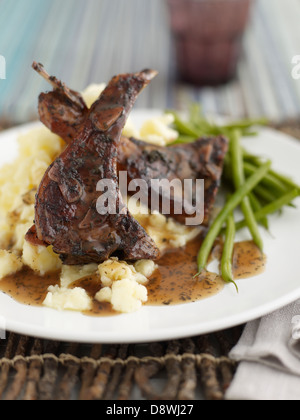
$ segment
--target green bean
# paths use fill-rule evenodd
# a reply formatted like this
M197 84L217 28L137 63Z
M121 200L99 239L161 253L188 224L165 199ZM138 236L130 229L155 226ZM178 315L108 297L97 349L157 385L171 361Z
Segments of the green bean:
M286 189L283 194L279 192L271 189L271 188L268 189L266 188L262 185L257 185L254 190L255 195L256 194L267 203L271 203L281 198L289 189ZM291 203L289 203L288 206L292 207L296 207ZM298 188L298 190L300 194L300 190Z
M181 134L193 137L195 141L198 137L199 139L199 134L192 125L187 122L184 122L178 115L175 111L166 111L169 113L173 115L174 117L174 123L176 127L176 128L179 132Z
M249 198L253 211L256 212L262 209L262 206L259 200L256 196L254 192L252 191L253 192L249 193ZM269 230L269 224L268 219L267 217L263 217L260 222L264 226L266 230Z
M189 123L196 127L201 128L202 130L203 126L208 127L209 125L209 123L205 118L203 114L202 109L200 105L196 103L193 103L189 108Z
M279 198L291 188L284 186L282 182L280 182L270 175L270 170L269 172L260 183L260 184L255 187L254 193L263 200L268 203L273 201ZM223 179L233 184L233 165L232 160L229 152L226 156L225 161L223 172ZM247 175L251 175L264 163L261 163L256 167L251 166L245 162L243 166ZM296 185L294 188L298 188Z
M252 208L254 211L255 212L261 209L262 206L261 205L258 199L254 193L252 192L248 194Z
M249 129L256 125L266 125L268 124L268 120L265 118L259 118L261 119L247 120L243 120L229 124L223 126L224 129L232 130L236 130L237 129L242 130Z
M279 198L287 192L287 191L297 189L300 193L300 187L294 181L287 177L278 173L271 169L270 170L266 177L262 180L261 185L257 186L255 192L268 202L271 202ZM250 164L245 162L244 164L245 172L249 175L253 174L254 172L262 163L256 164ZM289 203L290 208L295 206L291 203Z
M269 172L266 176L262 181L262 184L274 191L278 191L280 193L285 193L287 189L285 184L277 178L275 177ZM255 166L247 162L244 162L244 168L246 175L250 175L254 173L257 169L257 166Z
M221 211L212 224L198 254L198 258L197 258L199 273L195 277L201 274L201 273L206 266L212 248L215 241L221 230L223 225L229 216L242 201L253 189L259 183L269 170L272 162L268 161L257 170L255 174L248 178L245 182L231 197L226 203Z
M246 131L242 131L243 138L244 137L254 137L258 136L259 132L258 134L258 131L252 131L244 130Z
M241 187L245 181L245 175L243 165L243 156L242 149L240 143L240 132L235 130L232 134L231 139L231 146L230 148L232 160L232 165L233 179L236 190ZM241 203L241 208L247 223L248 228L251 233L254 242L263 252L263 241L261 237L257 223L251 205L249 197L246 195Z
M227 219L227 223L225 239L222 256L221 263L221 272L223 280L227 283L234 283L238 293L238 288L233 278L232 263L234 247L235 237L236 232L235 227L235 222L234 217L232 212Z
M291 179L271 169L271 162L264 163L263 159L244 150L241 150L237 130L240 132L240 136L247 136L256 135L253 129L254 126L268 124L267 119L245 120L221 125L207 119L204 115L199 104L192 104L189 111L189 116L185 122L175 111L166 111L174 115L174 128L179 132L179 137L172 145L192 143L200 137L223 135L231 139L231 153L226 154L222 180L229 183L231 190L234 186L236 190L227 202L211 226L198 254L197 258L199 273L206 267L209 255L216 238L221 232L226 235L225 241L226 245L223 257L223 270L225 279L232 280L231 268L228 264L232 243L234 237L232 224L233 220L233 212L237 206L241 205L244 214L245 220L236 224L236 230L247 226L258 246L262 248L262 241L257 223L262 223L268 230L268 215L280 210L286 205L293 206L292 202L294 198L300 195L300 187ZM227 228L222 230L223 225L227 222Z
M250 162L250 163L254 163L255 165L260 166L262 162L261 163L261 159L257 156L253 155L250 153L245 149L243 149L243 154L244 160Z
M255 188L255 192L259 197L268 202L275 200L284 194L289 190L297 188L300 190L300 187L295 184L291 179L288 184L283 181L285 177L280 175L276 173L270 169L269 173L266 175L259 185ZM233 165L231 155L227 154L224 167L224 171L223 173L227 180L233 180L233 171L232 167ZM248 176L253 174L263 163L261 162L254 163L253 161L249 162L245 161L243 164L244 173ZM282 178L279 179L279 175ZM275 174L278 176L276 178Z
M187 135L179 135L179 136L175 141L168 145L171 146L181 144L187 144L195 142L195 138Z
M263 200L268 203L272 202L279 198L279 196L268 190L268 189L261 185L257 185L253 190L255 194Z
M280 181L282 182L288 187L292 189L298 189L300 192L300 186L295 183L292 179L284 175L280 174L277 172L271 169L269 172L270 174L271 175L276 178Z
M300 191L300 186L295 183L291 178L276 171L272 169L270 169L269 174L270 175L274 178L275 178L282 183L287 187L291 189L299 189ZM257 156L253 155L249 153L245 150L243 150L244 160L249 163L253 166L259 167L262 163L261 159Z
M289 192L277 200L273 202L262 208L254 214L257 221L261 220L265 217L271 214L275 213L280 210L285 206L292 202L292 201L300 195L299 190L295 189L295 190ZM239 230L245 227L246 227L246 222L247 221L243 220L237 223L236 224L236 230Z
M188 121L184 121L174 110L168 110L165 112L172 114L174 117L174 124L175 128L179 133L181 135L190 137L192 141L202 136L214 136L221 135L230 136L233 130L238 129L240 130L243 136L254 136L258 133L251 131L252 127L258 125L265 125L267 121L265 119L251 120L244 120L223 125L219 125L206 119L199 104L192 104L190 108ZM178 140L175 144L181 144Z

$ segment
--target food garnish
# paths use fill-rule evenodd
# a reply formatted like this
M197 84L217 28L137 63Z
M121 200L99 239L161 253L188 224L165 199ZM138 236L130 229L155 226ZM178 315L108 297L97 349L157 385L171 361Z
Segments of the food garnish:
M198 255L198 275L206 268L209 256L213 247L215 239L219 236L225 236L225 243L222 268L224 280L232 281L232 274L230 277L230 267L223 262L232 259L232 238L233 232L232 213L240 206L244 214L244 220L236 223L235 232L247 226L256 245L263 251L263 242L258 228L258 224L270 229L267 216L281 210L285 206L294 206L293 200L300 196L300 187L289 177L274 170L271 161L265 161L260 157L249 153L241 147L241 137L256 136L255 127L268 124L266 119L240 121L227 124L218 124L211 119L206 118L198 104L193 104L190 108L188 119L181 118L176 111L169 111L175 116L174 128L180 132L176 144L187 144L192 143L200 136L217 135L221 133L229 139L229 151L225 158L222 180L223 185L230 190L231 194L220 213L212 223L205 238ZM223 226L229 222L227 229Z

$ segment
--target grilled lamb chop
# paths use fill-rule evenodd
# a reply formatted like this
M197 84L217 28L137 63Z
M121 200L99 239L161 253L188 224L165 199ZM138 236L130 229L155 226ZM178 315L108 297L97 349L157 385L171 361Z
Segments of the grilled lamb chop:
M79 133L83 127L89 111L81 95L77 92L71 90L63 83L55 77L48 74L45 70L42 64L34 62L32 67L36 71L49 83L52 85L54 91L46 93L41 93L39 97L39 109L38 107L41 122L53 132L63 138L68 143L78 137Z
M169 191L157 190L151 181L155 179L160 180L193 180L190 197L183 201L184 195L182 189L186 194L186 189L182 183L179 191L174 191L170 198L170 214L178 223L186 224L191 218L195 218L194 224L208 225L215 201L216 196L220 186L224 159L228 149L228 141L223 136L212 138L202 138L190 144L166 147L154 146L138 140L122 138L118 151L118 171L127 171L128 183L138 179L146 181L148 188L142 199L148 207L159 211L163 210L163 199L165 194L169 199ZM204 215L200 211L198 216L195 209L197 189L195 180L204 180ZM159 204L158 208L152 208L155 203Z
M152 195L157 194L151 187L151 180L155 179L182 180L189 179L194 181L204 179L204 218L203 225L208 225L211 213L220 184L224 160L228 147L228 141L222 137L199 139L195 143L177 146L165 147L153 146L138 140L122 137L118 147L118 171L127 171L128 177L128 183L137 179L142 179L146 181L148 188L144 195L145 204L150 206ZM87 115L88 111L80 94L69 89L54 77L50 77L41 66L35 64L34 69L53 85L54 91L39 95L39 113L41 121L52 131L69 143L76 138L77 132L81 130ZM193 207L196 192L194 188L190 203L185 203L179 212L174 212L176 197L171 196L170 209L170 214L166 214L172 217L181 223L185 223L187 218L195 217L193 213L187 215L186 208ZM182 190L179 195L179 201L182 195ZM160 197L164 193L160 191ZM161 210L160 206L155 210ZM158 200L160 205L162 200Z
M159 251L154 242L132 216L123 202L119 189L117 171L117 149L120 141L120 137L128 115L139 93L152 79L157 72L147 70L136 74L121 75L113 78L98 100L87 113L78 134L63 152L48 169L41 183L36 197L35 218L36 235L39 240L53 246L54 251L59 254L63 262L70 265L83 264L92 262L101 263L113 255L125 260L155 259L159 258ZM108 180L111 192L100 205L98 199L105 195L97 191L96 186L100 180ZM116 207L122 209L121 214L107 214L107 202L111 197L115 203ZM58 87L55 80L55 92L52 98L58 98L61 93L65 96L65 87ZM75 100L77 113L82 104L78 97L72 98L72 92L69 101ZM68 127L68 120L64 120L64 127ZM87 112L82 105L83 113ZM55 127L61 127L60 123Z

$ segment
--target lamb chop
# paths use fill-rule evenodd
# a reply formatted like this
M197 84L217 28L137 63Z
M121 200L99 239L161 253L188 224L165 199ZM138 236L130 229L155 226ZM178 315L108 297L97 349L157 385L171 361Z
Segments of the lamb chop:
M120 141L120 137L128 115L139 93L156 75L156 71L146 70L140 73L115 76L88 112L82 99L52 77L55 90L52 96L54 103L66 109L66 113L60 112L61 118L51 123L58 131L63 129L67 137L72 139L66 149L48 169L41 183L36 197L35 216L36 235L38 240L53 246L53 251L59 254L64 264L73 265L95 262L100 264L112 255L126 260L155 259L159 258L159 251L154 242L132 216L123 201L119 189L117 171L117 149ZM99 199L105 194L97 191L96 187L101 180L109 181L110 193L99 206ZM108 214L106 206L111 197L121 211L114 214ZM28 237L34 236L30 230Z
M71 90L63 83L54 76L50 76L45 70L42 64L34 62L32 66L34 70L38 72L46 81L52 85L53 91L46 93L41 93L39 97L39 111L40 119L51 131L64 139L68 145L73 139L77 138L80 131L83 127L89 111L81 95L77 92Z
M148 189L141 195L141 199L150 209L166 213L162 210L170 210L170 216L180 223L207 226L210 220L216 197L220 186L224 159L228 148L228 140L221 136L213 138L202 138L190 144L166 147L154 146L133 138L129 140L122 137L118 152L118 171L127 171L128 182L134 185L134 181L141 179L147 183ZM188 180L193 181L190 185L191 189L187 195L187 185L179 183L178 190L170 191L162 189L158 189L151 180L161 180L167 179L170 183L175 180ZM204 203L199 201L198 193L204 193ZM197 187L196 180L204 180L204 192L202 183ZM170 200L169 206L164 206L164 198L166 199L165 203ZM204 204L204 214L201 208Z
M118 146L118 171L126 171L128 176L128 184L137 179L146 181L148 188L144 195L144 203L150 207L150 203L157 202L159 207L155 209L161 211L162 200L153 200L153 194L163 195L163 191L155 192L150 181L154 179L166 179L170 181L176 179L184 180L188 179L193 181L204 179L204 215L203 226L208 225L216 196L220 186L223 164L228 147L228 141L224 137L220 137L199 139L195 143L168 147L159 147L131 138L121 137L121 141ZM71 90L54 77L49 76L41 66L35 64L34 68L49 82L53 85L54 91L39 96L39 113L41 121L53 132L59 135L69 144L83 127L88 111L80 94ZM180 223L185 223L187 218L195 217L192 212L187 213L188 208L193 209L196 194L194 182L190 203L184 202L181 199L183 192L179 191L179 201L174 195L170 197L170 213L165 215L171 216ZM176 204L181 200L182 205L181 211L174 212Z

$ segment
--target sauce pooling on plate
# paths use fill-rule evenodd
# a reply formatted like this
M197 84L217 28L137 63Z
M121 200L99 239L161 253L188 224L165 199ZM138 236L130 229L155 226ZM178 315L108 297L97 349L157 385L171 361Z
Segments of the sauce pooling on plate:
M196 258L200 247L200 242L199 238L189 243L185 248L167 251L159 262L159 267L150 279L147 286L148 292L148 301L146 305L174 305L193 302L210 297L220 292L225 286L222 277L217 274L205 271L199 278L194 278L197 268ZM59 285L59 273L49 274L41 277L29 268L25 268L17 274L8 276L0 281L0 290L13 298L20 303L33 306L42 306L49 286ZM235 243L233 262L233 271L235 280L257 276L265 270L266 258L252 241ZM81 287L86 290L89 296L93 297L101 288L98 274L75 281L70 287ZM101 316L116 315L110 304L97 302L94 298L92 309L83 313L87 315ZM218 258L222 250L222 244L217 242L211 258Z
M163 256L159 262L159 267L150 280L148 287L148 300L147 305L171 305L192 302L211 296L221 291L224 287L224 283L221 277L214 273L204 272L200 278L193 278L197 272L197 255L200 246L199 239L191 242L183 249L169 251Z
M49 286L59 285L60 282L59 273L54 273L48 274L42 277L29 268L23 268L23 270L13 275L8 276L0 280L0 290L13 298L20 303L32 306L42 306L44 300L47 294L47 290Z
M266 263L267 258L266 257L255 244L253 241L247 241L243 242L239 242L235 244L233 258L233 275L235 280L248 278L257 276L265 271Z

